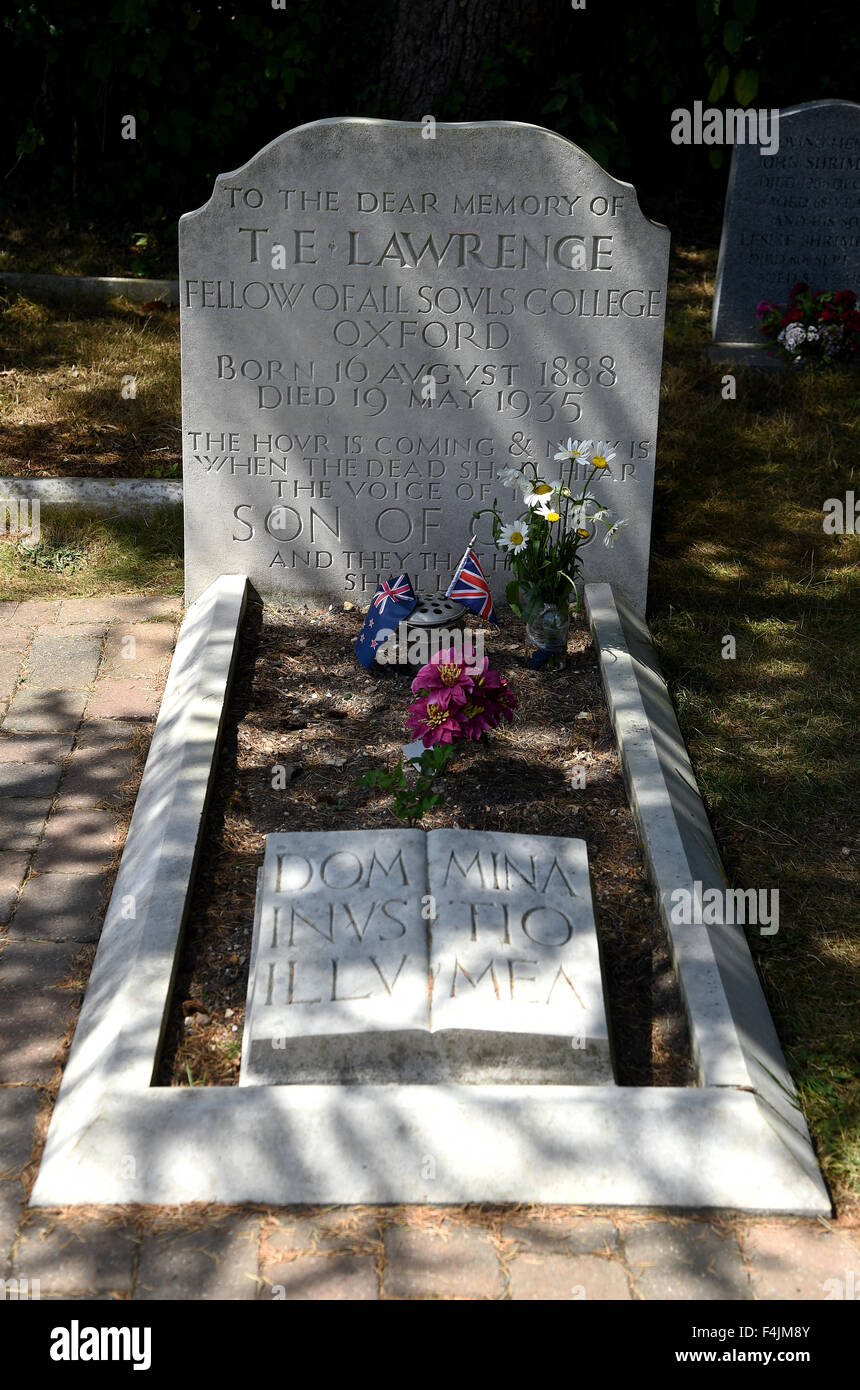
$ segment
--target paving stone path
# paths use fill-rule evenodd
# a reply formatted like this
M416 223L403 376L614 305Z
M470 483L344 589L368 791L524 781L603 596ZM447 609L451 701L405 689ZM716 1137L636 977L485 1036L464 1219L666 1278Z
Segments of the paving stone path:
M350 1300L436 1298L543 1300L821 1300L860 1296L860 1228L847 1221L766 1220L551 1208L329 1208L324 1210L207 1208L29 1211L26 1205L130 811L130 778L145 751L168 669L180 611L178 598L120 597L0 604L0 1280L38 1280L41 1298Z

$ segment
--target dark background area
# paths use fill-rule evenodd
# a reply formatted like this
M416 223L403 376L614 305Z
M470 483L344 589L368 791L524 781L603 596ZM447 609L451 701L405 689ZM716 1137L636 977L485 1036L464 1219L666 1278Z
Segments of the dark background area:
M856 98L860 35L856 6L837 0L801 7L778 0L665 0L657 6L590 0L579 10L568 0L285 0L281 9L266 0L195 4L185 0L57 0L53 3L13 4L0 0L3 82L0 86L0 176L5 208L67 226L89 225L105 235L142 236L134 272L144 275L174 262L176 218L208 200L216 175L237 168L282 131L323 117L360 115L419 120L513 119L542 124L573 138L613 174L634 183L647 214L670 223L676 236L716 239L730 150L671 143L671 111L678 106L777 106L832 96ZM136 140L122 139L122 118L136 116Z

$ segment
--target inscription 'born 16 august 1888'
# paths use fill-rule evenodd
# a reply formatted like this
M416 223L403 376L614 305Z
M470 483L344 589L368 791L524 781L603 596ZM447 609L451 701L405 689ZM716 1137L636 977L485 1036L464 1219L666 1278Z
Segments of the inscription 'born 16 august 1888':
M585 843L580 840L489 832L405 831L306 832L268 835L255 926L240 1084L349 1082L380 1083L612 1083L613 1076Z
M380 577L407 570L424 593L444 588L471 535L471 513L498 494L517 516L523 500L497 482L499 468L531 457L557 474L551 457L568 437L609 440L616 456L601 499L629 523L614 551L591 541L582 552L587 579L614 581L641 610L645 603L669 233L641 215L633 188L612 178L572 143L544 129L512 123L436 126L434 140L423 139L420 124L348 119L317 122L282 135L236 173L219 177L210 203L180 220L180 281L187 598L192 599L222 572L245 572L266 597L325 595L369 599ZM479 554L496 593L502 585L501 559L479 529Z

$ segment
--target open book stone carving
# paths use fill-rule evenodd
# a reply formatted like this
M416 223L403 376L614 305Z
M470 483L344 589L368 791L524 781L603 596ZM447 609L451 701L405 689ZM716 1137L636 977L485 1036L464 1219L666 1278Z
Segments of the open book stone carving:
M585 842L576 839L457 830L392 830L270 834L267 838L255 921L240 1084L319 1083L611 1084L614 1080Z

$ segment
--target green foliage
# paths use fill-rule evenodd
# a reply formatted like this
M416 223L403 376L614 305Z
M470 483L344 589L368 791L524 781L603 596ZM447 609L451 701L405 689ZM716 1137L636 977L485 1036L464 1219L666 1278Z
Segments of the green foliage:
M71 545L61 545L40 541L33 546L21 541L15 550L18 556L28 563L40 569L61 573L74 572L83 568L86 562L86 555L82 548Z
M511 609L518 618L522 619L522 610L520 605L519 582L517 579L512 579L507 584L505 590L506 601Z
M417 825L425 814L441 802L443 797L432 790L434 780L443 773L454 750L454 746L440 744L426 749L419 757L409 759L405 766L402 756L393 770L382 768L373 769L356 780L356 785L363 785L373 789L393 790L395 795L391 808L398 819L406 821L410 827ZM414 775L407 779L407 767Z
M100 212L140 218L144 200L150 225L157 225L156 212L169 221L209 197L216 174L238 166L283 129L315 117L354 110L366 99L354 73L371 70L383 15L374 20L357 7L336 5L340 42L333 41L329 8L314 0L294 0L286 11L273 10L267 1L242 13L233 7L169 0L91 0L90 4L6 6L3 19L4 82L0 94L1 127L13 132L25 179L42 195L86 204ZM129 113L136 118L136 139L122 139L121 122ZM322 106L305 115L309 102Z
M348 113L415 119L424 109L387 109L381 96L389 66L409 55L395 53L401 7L391 0L357 6L346 0L292 0L288 7L207 5L198 0L91 0L87 5L8 4L3 11L4 82L0 86L0 127L8 143L8 192L27 193L136 228L164 229L183 212L207 201L216 175L239 166L282 131L319 118ZM670 7L659 26L650 7L594 5L577 12L559 0L538 23L523 15L522 35L493 49L491 33L470 82L462 77L432 113L440 120L509 119L546 124L571 138L614 175L632 174L636 185L679 188L679 168L701 200L701 173L720 151L696 149L686 159L667 139L671 110L695 100L775 106L823 97L852 95L860 52L860 29L845 23L843 0L820 0L816 7L817 32L838 35L838 43L811 45L797 41L797 26L786 22L783 0L707 0ZM121 139L121 119L131 113L137 121L136 140ZM428 70L448 57L430 45L420 60Z
M754 102L758 92L759 82L758 73L752 69L741 69L734 77L734 91L735 97L739 104L745 107L749 106Z

